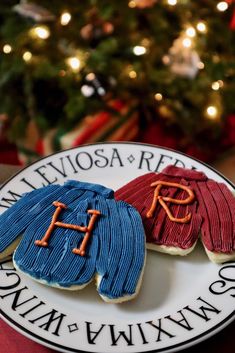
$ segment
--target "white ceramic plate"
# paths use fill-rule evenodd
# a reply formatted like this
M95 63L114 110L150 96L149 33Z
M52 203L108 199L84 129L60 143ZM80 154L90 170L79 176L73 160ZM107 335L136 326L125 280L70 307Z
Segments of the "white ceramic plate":
M96 293L95 284L91 284L82 291L70 292L47 287L34 281L15 271L10 260L0 263L0 305L2 318L21 333L42 344L63 352L120 352L124 353L139 352L174 352L195 344L215 334L234 319L235 304L234 297L235 262L219 265L211 264L199 243L195 250L186 257L176 257L149 251L141 290L137 298L133 301L117 305L104 303ZM194 167L206 173L208 177L226 183L232 191L233 185L213 169L198 161L177 152L148 145L132 143L104 143L84 146L55 154L38 161L17 174L2 187L0 195L0 212L2 212L23 193L50 183L63 183L67 178L97 183L116 189L132 179L149 171L158 172L169 164L190 168Z

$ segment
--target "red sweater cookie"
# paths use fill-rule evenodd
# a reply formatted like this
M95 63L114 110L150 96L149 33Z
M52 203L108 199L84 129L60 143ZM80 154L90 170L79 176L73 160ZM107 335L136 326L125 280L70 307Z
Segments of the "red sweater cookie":
M141 215L144 224L147 240L147 246L148 248L171 254L185 255L192 251L200 235L206 251L210 259L214 262L224 262L235 258L235 199L226 185L210 179L203 173L198 171L181 168L170 165L159 174L151 173L146 174L135 179L116 191L115 195L116 199L126 201L135 207Z

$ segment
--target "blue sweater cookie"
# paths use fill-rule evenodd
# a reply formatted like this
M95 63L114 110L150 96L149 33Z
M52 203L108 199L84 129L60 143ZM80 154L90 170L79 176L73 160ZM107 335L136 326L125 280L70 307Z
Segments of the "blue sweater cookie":
M52 185L41 188L26 194L18 201L0 216L0 254L4 254L19 240L19 244L14 252L13 259L16 268L35 279L48 285L65 289L81 289L91 281L95 275L97 281L97 289L100 295L104 300L112 302L119 302L133 298L137 293L140 286L145 260L145 236L141 218L138 212L130 205L122 201L115 201L113 191L101 185L69 180L63 185Z

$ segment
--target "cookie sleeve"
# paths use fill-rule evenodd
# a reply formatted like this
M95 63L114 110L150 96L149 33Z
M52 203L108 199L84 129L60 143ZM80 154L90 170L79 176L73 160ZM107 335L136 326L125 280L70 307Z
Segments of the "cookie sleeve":
M201 237L204 247L208 250L217 254L223 253L230 254L235 251L235 199L232 193L224 183L219 183L209 179L207 183L197 183L198 187L196 190L199 201L199 206L198 211L202 216L204 221L203 222L201 230Z
M20 239L20 235L22 235L27 226L33 221L40 211L43 206L44 201L49 195L53 195L59 187L56 185L51 185L51 186L40 188L36 190L24 194L19 200L3 213L0 216L0 258L10 255L15 249Z

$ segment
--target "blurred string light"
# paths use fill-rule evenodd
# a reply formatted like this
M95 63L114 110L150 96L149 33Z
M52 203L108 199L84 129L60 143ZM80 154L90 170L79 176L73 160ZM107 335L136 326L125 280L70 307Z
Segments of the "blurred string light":
M12 51L12 46L8 44L6 44L2 47L4 48L2 49L5 54L10 54Z
M204 69L205 65L201 60L197 65L198 69L200 70Z
M131 79L135 79L137 76L137 75L136 71L132 70L131 71L130 70L128 74Z
M89 81L93 81L96 77L96 75L92 72L86 75L86 80Z
M213 82L211 86L213 90L217 91L218 90L223 87L224 84L222 80L218 80L218 81Z
M156 93L154 96L155 100L158 101L162 101L163 97L161 93Z
M26 62L29 62L32 58L32 53L30 51L26 51L25 53L24 51L22 58L23 56L23 60Z
M87 85L82 85L81 88L81 93L86 97L90 97L95 93L95 89L91 86Z
M222 1L218 3L217 6L218 11L223 12L227 10L228 8L228 3L224 1Z
M69 12L66 12L62 13L62 14L60 18L60 22L62 26L64 26L68 25L68 24L71 20L72 17L70 13Z
M177 0L167 0L167 3L172 6L175 6L177 4Z
M200 21L200 22L197 23L196 27L199 32L204 33L207 31L207 27L205 23Z
M46 39L50 36L50 31L48 27L46 26L37 26L33 28L30 31L30 33L33 38L37 38L45 40Z
M186 34L187 36L192 38L196 36L196 31L194 27L188 27L186 30Z
M130 0L132 1L129 1L128 6L131 8L135 8L136 6L136 2L134 0Z
M218 81L214 81L216 82L213 82L211 86L214 91L215 89L215 91L220 89L220 85L219 85Z
M143 46L136 46L133 48L133 52L136 56L140 56L145 54L146 52L146 48Z
M186 48L190 48L192 45L192 40L189 38L184 38L182 42L183 46Z
M74 57L70 57L66 59L66 61L67 65L71 68L73 72L77 72L79 71L81 66L81 62L79 58L75 56Z
M212 105L211 105L206 108L206 112L207 118L213 120L217 118L218 118L218 110L216 106Z

